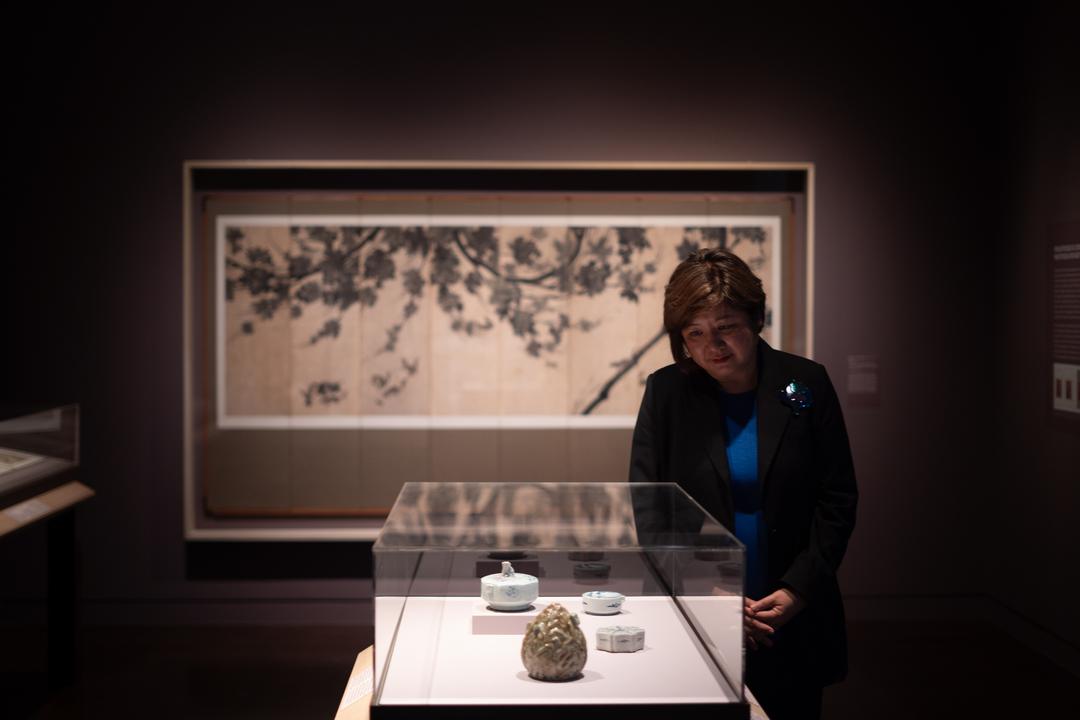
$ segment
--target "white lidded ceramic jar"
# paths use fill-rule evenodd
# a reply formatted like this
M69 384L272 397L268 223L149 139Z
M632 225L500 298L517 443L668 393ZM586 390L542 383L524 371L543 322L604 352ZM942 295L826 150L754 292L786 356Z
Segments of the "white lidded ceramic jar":
M539 596L539 582L535 576L515 572L510 562L502 561L502 572L485 576L481 580L481 597L493 609L503 611L514 611L527 609Z

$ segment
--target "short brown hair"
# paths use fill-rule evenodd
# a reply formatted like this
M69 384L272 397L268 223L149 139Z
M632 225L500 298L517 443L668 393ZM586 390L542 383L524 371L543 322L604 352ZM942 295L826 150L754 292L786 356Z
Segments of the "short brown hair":
M670 342L673 359L681 365L689 359L682 336L682 329L701 311L715 308L724 303L734 309L748 313L754 333L760 333L764 326L766 297L761 281L741 258L726 250L718 248L704 248L693 252L677 266L665 288L663 320Z

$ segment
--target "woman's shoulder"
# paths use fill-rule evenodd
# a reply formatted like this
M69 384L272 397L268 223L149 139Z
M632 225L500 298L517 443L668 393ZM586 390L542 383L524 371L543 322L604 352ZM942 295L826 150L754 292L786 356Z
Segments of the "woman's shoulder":
M684 385L691 381L692 372L689 372L677 363L673 363L655 370L648 377L649 383L656 389L665 389Z
M686 372L676 363L671 363L652 372L649 377L657 381L670 381L672 379L686 376Z
M784 351L769 347L769 360L786 371L800 373L816 378L823 377L826 373L823 365L811 359Z
M670 402L679 403L683 399L707 390L710 382L704 372L700 371L696 367L686 368L674 363L655 370L649 375L647 380L646 395L655 403L666 404Z

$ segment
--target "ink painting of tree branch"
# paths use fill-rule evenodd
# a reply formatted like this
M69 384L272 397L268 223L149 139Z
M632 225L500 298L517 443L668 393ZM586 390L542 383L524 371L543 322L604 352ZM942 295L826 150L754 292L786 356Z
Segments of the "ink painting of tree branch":
M468 224L367 224L362 216L306 222L304 216L230 216L218 224L220 339L225 415L239 417L485 416L496 417L634 416L646 375L671 361L661 324L664 285L677 263L700 246L727 247L745 259L763 280L770 299L779 277L779 221L740 224L739 218L716 218L708 227L677 222L596 226L513 224L513 217ZM768 341L779 322L771 301L764 335Z

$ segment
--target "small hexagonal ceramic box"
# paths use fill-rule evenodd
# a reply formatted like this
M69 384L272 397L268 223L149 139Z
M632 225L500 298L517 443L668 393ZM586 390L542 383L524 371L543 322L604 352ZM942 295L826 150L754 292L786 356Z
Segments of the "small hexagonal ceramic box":
M608 626L597 629L597 649L614 653L621 652L635 652L644 649L644 630L638 627L630 626Z

